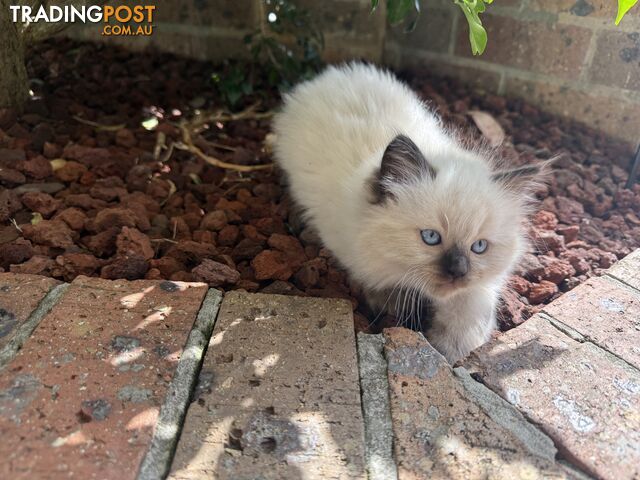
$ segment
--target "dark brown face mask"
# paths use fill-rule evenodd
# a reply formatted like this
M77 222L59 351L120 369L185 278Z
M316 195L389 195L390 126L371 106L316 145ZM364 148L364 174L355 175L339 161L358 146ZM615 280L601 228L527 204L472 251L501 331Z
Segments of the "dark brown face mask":
M441 263L443 274L452 279L456 279L464 277L470 271L470 264L468 256L463 251L457 247L453 247L443 254Z

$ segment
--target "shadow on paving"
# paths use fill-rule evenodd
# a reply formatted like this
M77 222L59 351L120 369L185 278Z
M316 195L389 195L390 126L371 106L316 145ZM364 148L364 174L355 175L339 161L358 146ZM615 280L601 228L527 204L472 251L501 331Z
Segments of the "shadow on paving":
M229 292L225 297L200 375L200 380L187 416L173 463L170 479L206 478L227 479L255 478L274 479L331 478L366 478L364 463L364 438L351 305L346 301Z

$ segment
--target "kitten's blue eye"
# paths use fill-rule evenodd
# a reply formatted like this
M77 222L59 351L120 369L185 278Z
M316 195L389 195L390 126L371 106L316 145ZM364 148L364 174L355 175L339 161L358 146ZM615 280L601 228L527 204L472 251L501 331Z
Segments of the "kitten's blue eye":
M472 244L471 249L474 253L478 254L482 254L483 253L487 250L488 244L487 240L481 239L479 240L478 240Z
M428 245L432 246L437 245L441 243L441 236L437 231L429 229L424 229L426 230L421 230L421 236L424 242Z

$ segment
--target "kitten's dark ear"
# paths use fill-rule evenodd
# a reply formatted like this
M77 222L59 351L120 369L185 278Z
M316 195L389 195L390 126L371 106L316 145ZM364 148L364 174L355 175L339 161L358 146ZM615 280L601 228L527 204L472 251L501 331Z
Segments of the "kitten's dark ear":
M415 143L409 137L402 135L397 135L390 143L383 154L381 166L374 178L371 185L373 194L372 203L380 203L392 194L389 187L395 183L407 183L413 180L421 178L425 176L435 177L436 172L423 155Z
M509 188L518 189L523 188L544 182L546 177L550 174L551 166L557 158L552 159L511 169L498 171L492 175L492 179L496 182L501 183Z

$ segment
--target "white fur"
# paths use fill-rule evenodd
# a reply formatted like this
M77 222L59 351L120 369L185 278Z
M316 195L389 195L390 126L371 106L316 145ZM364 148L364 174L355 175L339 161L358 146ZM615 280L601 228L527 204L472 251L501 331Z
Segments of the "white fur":
M390 74L370 66L357 63L339 67L331 67L314 79L298 86L286 97L283 110L275 119L274 128L276 135L275 153L278 162L288 175L292 196L304 208L307 222L318 231L323 242L354 277L372 293L371 297L389 297L395 289L416 289L436 305L436 314L428 338L450 361L456 360L486 341L495 326L495 310L499 292L509 271L524 248L521 222L525 205L507 188L498 188L491 178L491 165L477 153L465 150L422 103L412 91ZM394 187L394 201L379 205L371 204L369 183L380 167L382 156L390 141L400 133L408 136L438 172L434 180L429 178ZM482 237L490 241L489 255L473 257L472 274L456 287L441 282L435 267L440 254L454 241L467 247ZM419 231L425 228L434 228L444 234L441 247L429 247L421 241Z

